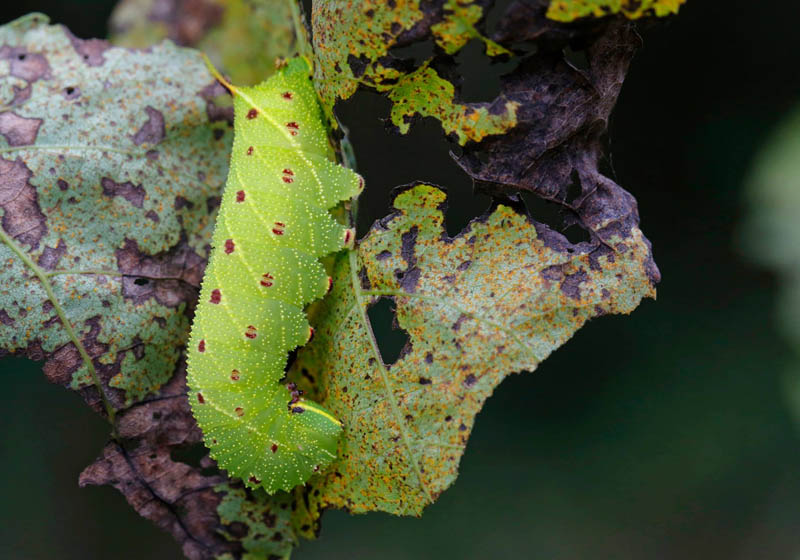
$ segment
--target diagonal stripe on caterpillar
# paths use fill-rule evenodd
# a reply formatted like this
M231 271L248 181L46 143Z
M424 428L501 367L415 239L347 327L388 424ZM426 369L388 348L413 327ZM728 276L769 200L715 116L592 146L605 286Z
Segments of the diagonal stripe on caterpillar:
M268 80L254 87L234 87L212 70L234 97L234 140L229 175L221 203L188 348L189 400L207 445L220 466L252 487L263 487L268 493L294 488L335 459L342 424L320 405L303 399L293 385L281 385L289 351L308 342L313 333L303 308L329 291L331 281L318 259L353 244L354 232L334 220L329 211L339 203L357 196L364 186L360 176L333 161L324 116L311 81L311 64L303 56L291 59Z

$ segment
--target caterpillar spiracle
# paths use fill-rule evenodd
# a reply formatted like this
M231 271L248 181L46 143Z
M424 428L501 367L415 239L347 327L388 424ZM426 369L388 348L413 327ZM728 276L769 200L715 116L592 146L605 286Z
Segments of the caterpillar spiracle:
M214 231L210 258L203 280L188 347L188 392L192 410L213 458L232 476L240 478L250 487L262 487L269 493L298 486L335 459L342 424L319 404L303 399L293 385L282 385L289 351L308 342L313 334L303 307L329 292L332 283L319 258L352 245L355 232L335 220L329 210L355 196L364 188L361 176L335 162L328 138L326 121L313 86L311 63L303 56L288 60L271 78L254 87L234 87L212 70L234 97L234 137L229 173Z

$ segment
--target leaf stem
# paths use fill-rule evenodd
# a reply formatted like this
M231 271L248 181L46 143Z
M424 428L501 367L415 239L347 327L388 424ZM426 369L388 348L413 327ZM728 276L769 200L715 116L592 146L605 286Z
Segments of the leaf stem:
M52 286L47 275L30 257L26 252L22 250L4 230L0 227L0 240L8 246L19 258L38 278L70 340L74 344L86 366L103 403L109 420L112 426L112 437L117 440L115 417L115 411L104 390L92 360L74 329L60 303L56 297Z
M386 367L382 359L366 310L366 304L362 297L363 293L358 275L357 252L350 250L348 254L352 287L361 320L371 345L386 393L388 402L406 448L411 465L419 481L421 489L425 495L428 502L432 503L433 499L422 475L420 467L413 453L409 434L404 427L404 420L395 399Z

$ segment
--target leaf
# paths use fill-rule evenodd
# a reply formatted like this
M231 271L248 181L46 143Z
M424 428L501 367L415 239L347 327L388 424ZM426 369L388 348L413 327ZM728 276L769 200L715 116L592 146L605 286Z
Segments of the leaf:
M115 8L110 21L112 43L128 47L147 47L167 37L181 45L194 47L206 53L216 64L227 72L235 83L253 84L266 78L274 71L276 58L293 56L297 49L292 23L292 1L285 0L122 0Z
M82 41L60 26L47 26L45 16L33 15L0 28L0 85L4 94L0 116L0 208L2 212L0 259L6 264L2 272L0 346L4 352L21 353L46 362L43 370L51 381L81 391L89 403L104 399L109 410L127 406L158 390L175 371L187 333L190 308L196 298L212 226L211 213L215 207L226 170L225 158L208 155L226 153L231 143L226 122L211 126L206 100L216 88L198 55L166 43L136 54L98 40Z
M635 19L652 15L659 17L677 14L680 7L687 0L551 0L547 12L547 17L557 21L570 22L580 18L589 17L601 17L611 14L622 13L626 18Z
M473 222L455 238L449 238L443 227L445 194L437 188L420 183L396 195L394 213L374 225L357 250L336 263L332 296L322 302L314 315L318 326L313 343L301 350L291 373L344 422L345 430L338 457L326 475L311 481L308 496L320 508L337 507L355 513L373 510L417 515L455 480L459 462L478 411L497 385L512 372L531 371L590 318L609 313L630 313L644 297L656 296L648 270L650 250L638 228L608 238L608 245L570 245L564 237L504 204ZM384 365L365 311L382 296L394 300L398 324L411 338L395 364Z
M417 0L403 0L389 3L372 0L349 2L326 0L314 4L312 19L314 46L318 64L315 69L315 83L325 109L330 113L337 100L350 98L360 86L386 92L395 104L392 110L392 120L402 134L408 131L411 116L416 113L440 119L446 132L455 134L462 144L468 139L477 140L488 134L497 134L513 126L515 107L511 104L495 115L487 115L486 103L459 104L454 100L455 86L427 66L431 59L424 61L415 71L412 61L396 57L392 50L410 44L432 34L438 46L449 55L455 54L471 39L483 40L488 56L511 55L511 51L483 36L477 27L485 15L481 3L465 0L449 0L443 3L421 3Z
M454 135L461 146L468 141L480 142L485 136L504 133L516 125L516 114L519 104L509 100L500 111L491 114L487 107L473 104L460 104L454 102L454 86L449 82L441 78L433 68L425 67L400 79L388 96L392 101L391 120L403 135L409 131L411 119L417 115L424 117L433 116L440 121L445 132Z
M229 553L239 557L251 546L260 551L265 545L251 541L257 533L267 537L275 554L286 555L295 541L285 520L269 528L268 516L287 501L287 496L267 500L231 484L206 456L187 401L182 352L200 283L231 144L229 122L210 100L223 90L207 71L200 54L165 42L144 52L113 47L102 41L76 39L64 27L47 25L47 18L37 13L0 27L0 245L3 290L0 294L0 353L21 353L45 362L44 372L51 381L76 388L95 409L104 397L109 415L115 415L115 438L81 475L80 484L112 484L138 512L175 536L188 558L209 558ZM200 459L193 465L179 457L187 450L200 450ZM257 516L265 524L243 531L241 526Z

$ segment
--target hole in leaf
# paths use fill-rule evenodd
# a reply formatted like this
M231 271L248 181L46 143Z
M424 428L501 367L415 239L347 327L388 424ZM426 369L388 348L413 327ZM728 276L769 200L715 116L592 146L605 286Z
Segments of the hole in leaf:
M149 284L150 280L146 278L137 278L134 280L134 284L140 286L144 286L148 284Z
M206 456L208 451L202 442L184 445L174 447L170 452L170 457L173 461L183 463L200 470L201 474L208 476L218 473L218 469L214 467L203 467L203 460Z
M579 224L574 224L570 223L573 216L572 212L556 203L547 201L528 191L523 191L520 195L533 219L548 226L554 231L558 232L564 235L570 243L576 244L581 242L590 240L590 234Z
M429 59L433 56L435 43L432 37L428 37L427 40L415 42L409 45L401 47L396 47L389 50L388 54L405 62L413 63L409 70L419 67L422 63Z
M380 298L377 303L369 307L367 311L373 332L378 343L383 362L388 365L394 364L398 360L409 341L409 335L397 325L395 304L391 298Z
M455 58L457 66L452 76L464 76L460 81L460 91L456 96L458 101L462 103L490 101L494 100L501 92L501 84L500 77L509 72L518 64L518 60L512 60L500 62L485 54L485 44L477 39L473 39L458 52Z
M357 170L365 178L365 188L359 199L358 238L363 237L375 220L385 217L389 212L394 196L392 192L393 187L418 181L445 187L450 197L458 200L458 206L464 208L448 222L448 230L454 222L453 229L466 222L457 216L476 216L486 208L485 200L475 201L472 195L472 181L458 166L449 154L453 148L444 137L440 122L432 118L422 119L414 123L407 135L394 134L387 131L385 124L389 119L391 104L387 99L376 93L360 91L346 101L337 104L336 111L345 126L349 128L348 134L357 158Z
M575 50L568 46L563 51L566 59L570 64L581 71L588 72L590 68L589 60L584 50Z

